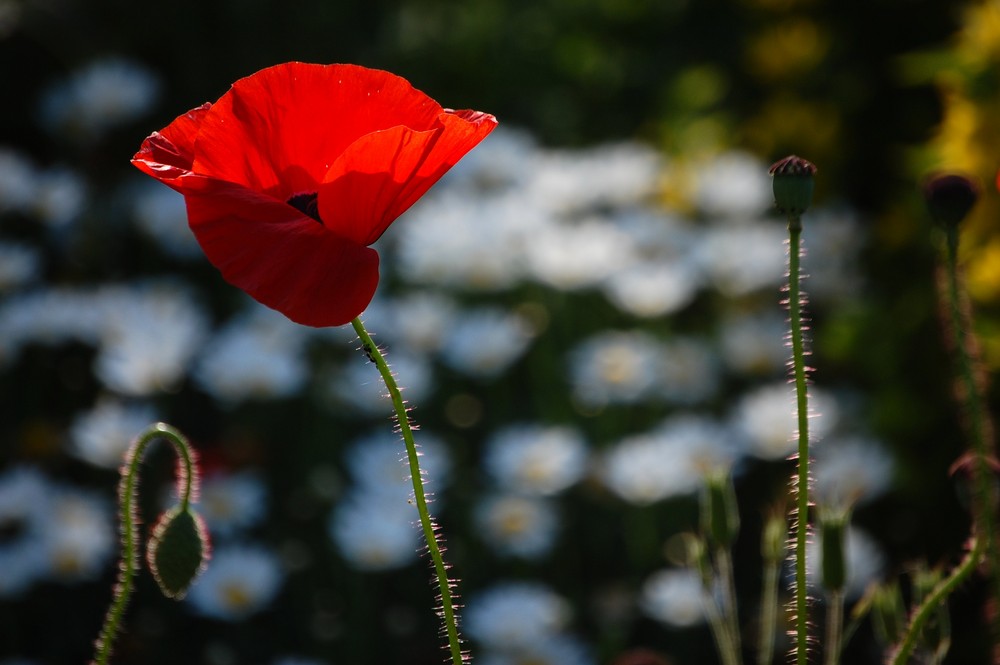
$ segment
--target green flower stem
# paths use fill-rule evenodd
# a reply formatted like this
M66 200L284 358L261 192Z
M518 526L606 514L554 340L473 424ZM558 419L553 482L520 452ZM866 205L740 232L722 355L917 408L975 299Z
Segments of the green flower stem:
M723 619L726 623L729 637L729 647L732 652L732 661L736 663L742 663L740 631L734 581L733 562L728 549L724 546L720 546L716 552L716 564L719 575L719 580L723 595Z
M982 539L976 538L973 542L972 547L957 567L931 591L916 610L912 613L910 622L902 639L887 661L888 665L905 665L909 660L925 625L937 609L939 605L945 601L950 593L976 569L986 548Z
M989 462L994 454L993 445L989 439L992 428L984 405L981 384L977 379L975 363L972 353L969 336L973 335L971 317L963 302L961 293L958 263L958 234L957 225L947 228L946 285L951 332L962 389L974 457L971 466L972 484L975 497L974 525L977 530L978 539L985 541L985 553L989 566L994 602L1000 602L1000 554L997 547L997 505ZM994 612L994 639L1000 639L1000 614Z
M463 659L457 625L456 615L452 599L452 582L448 579L447 568L444 562L434 525L428 509L416 447L406 407L397 384L386 361L359 318L354 318L352 324L360 339L363 350L371 361L375 363L389 393L406 449L416 505L424 535L436 573L440 596L442 617L446 631L453 665L461 665Z
M798 429L798 461L795 488L797 497L794 546L795 556L795 607L796 659L797 665L806 665L808 653L808 606L806 572L806 553L809 512L809 460L808 400L801 315L800 271L801 217L797 214L789 214L788 219L789 241L789 276L788 301L793 359L793 370L796 394Z
M757 661L758 665L770 665L773 660L776 628L778 613L778 585L780 576L781 564L780 560L764 562L760 630L758 642Z
M714 598L710 598L706 604L706 612L722 665L739 665L737 653L733 648L733 641L728 623L722 614Z
M844 594L842 588L829 593L826 618L826 631L824 665L839 665L843 640L843 628Z
M196 479L193 455L186 439L179 431L163 423L156 423L140 434L130 447L119 483L119 490L122 556L112 602L95 645L96 649L93 664L103 665L107 663L134 585L134 579L138 566L138 542L136 512L137 490L140 463L149 444L156 439L167 439L172 445L179 459L177 483L181 486L180 503L182 511L188 508Z

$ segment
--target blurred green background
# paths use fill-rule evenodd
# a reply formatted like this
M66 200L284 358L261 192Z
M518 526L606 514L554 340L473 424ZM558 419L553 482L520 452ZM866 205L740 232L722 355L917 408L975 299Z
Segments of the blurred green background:
M0 234L38 249L40 266L33 279L0 292L4 300L53 287L80 288L174 276L194 285L216 330L245 305L204 260L176 260L130 224L121 188L136 175L128 161L146 135L258 69L284 61L347 62L391 70L449 107L485 110L534 139L537 151L577 150L638 139L662 155L662 178L645 202L709 227L692 176L708 159L737 149L765 164L793 152L818 164L817 205L846 206L861 223L855 287L812 310L816 385L850 388L852 417L884 445L896 462L891 490L857 510L856 522L875 536L885 554L884 579L898 575L912 561L953 562L969 530L963 490L948 469L965 449L935 304L934 275L939 239L923 212L918 180L932 169L958 169L981 178L985 191L963 245L987 367L1000 367L1000 236L996 232L997 107L1000 102L1000 6L995 2L808 0L434 0L276 3L260 0L147 3L100 0L0 0L0 62L6 102L0 108L0 145L43 169L66 166L86 181L86 200L72 225L42 228L33 215L0 200ZM441 519L455 571L468 595L505 579L534 580L552 586L573 606L572 630L588 644L592 662L612 663L631 648L649 647L675 663L716 662L706 627L669 628L633 609L635 591L649 572L664 564L670 537L697 524L696 503L689 497L634 507L615 499L591 477L562 497L560 537L543 557L501 557L475 538L471 507L482 493L482 443L505 425L529 420L577 427L594 452L652 426L674 410L657 401L581 410L558 359L587 336L609 329L636 328L660 337L712 335L725 307L713 294L664 319L638 319L616 309L597 293L529 283L485 293L453 289L447 294L463 307L491 304L518 311L534 323L535 343L498 377L477 380L439 363L428 400L415 404L417 421L446 440L452 460L452 486L443 495ZM290 653L332 664L441 662L423 562L386 572L358 572L332 552L326 522L350 476L344 456L348 443L390 421L322 404L321 367L345 364L356 343L335 334L308 351L316 376L296 395L224 406L190 378L142 397L164 418L189 434L211 468L258 471L270 496L266 516L247 539L268 543L290 568L278 601L244 621L212 621L159 597L145 572L130 611L117 663L264 664ZM12 344L0 375L0 462L7 471L29 464L54 479L113 499L115 475L66 454L75 417L115 391L94 374L95 345L78 340ZM33 663L85 662L108 599L115 566L108 555L100 572L72 584L46 580L0 599L0 659L22 657ZM150 109L89 138L46 126L42 105L48 91L91 62L111 55L147 68L160 90ZM787 465L753 460L736 480L745 522L735 557L745 620L751 625L758 581L760 521L784 486ZM982 599L973 584L956 595L951 663L983 662ZM736 376L699 408L722 415L758 379ZM146 515L152 515L171 462L159 452L150 457ZM849 662L881 662L871 628L864 624L849 652ZM23 535L12 508L0 527L0 549ZM385 293L420 290L386 265ZM780 312L777 287L755 297ZM475 406L472 420L453 416L462 404ZM828 248L812 245L808 252L820 258Z

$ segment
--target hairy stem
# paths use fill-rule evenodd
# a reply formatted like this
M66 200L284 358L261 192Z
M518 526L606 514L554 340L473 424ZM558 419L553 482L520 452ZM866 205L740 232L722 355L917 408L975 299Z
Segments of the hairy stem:
M806 572L806 551L808 532L809 502L809 460L808 400L801 313L800 272L801 218L793 214L788 217L789 243L789 271L788 304L793 358L792 365L796 394L798 434L796 489L796 519L794 543L795 567L795 607L796 659L797 665L806 665L808 641L808 606Z
M992 427L984 401L981 384L977 377L976 360L973 356L972 322L970 313L961 293L958 263L958 229L951 226L947 231L947 247L945 273L949 321L966 416L973 456L971 471L974 500L974 525L978 539L983 541L992 585L991 594L995 603L1000 603L1000 554L997 547L997 505L989 459L993 458ZM1000 639L1000 613L993 612L994 639Z
M398 386L386 361L359 318L354 318L352 324L361 341L363 350L371 361L375 363L388 391L395 410L396 417L405 445L416 505L422 529L435 570L440 596L442 617L447 635L453 665L461 665L463 659L457 625L457 620L452 598L452 583L449 579L436 532L427 504L417 451L407 410Z
M178 472L178 481L181 488L180 500L183 511L188 508L196 480L193 455L188 442L179 431L163 423L156 423L139 435L130 448L121 472L119 491L122 557L119 566L119 573L112 602L95 645L96 649L93 664L106 665L134 586L134 577L138 567L138 552L139 548L136 519L137 488L140 463L149 444L156 439L167 439L172 445L179 459Z
M886 662L890 665L904 665L908 662L923 629L926 624L941 603L945 602L950 593L975 570L985 550L984 541L978 538L973 541L972 547L957 567L929 593L920 605L911 615L911 620L901 641L894 651L890 653Z

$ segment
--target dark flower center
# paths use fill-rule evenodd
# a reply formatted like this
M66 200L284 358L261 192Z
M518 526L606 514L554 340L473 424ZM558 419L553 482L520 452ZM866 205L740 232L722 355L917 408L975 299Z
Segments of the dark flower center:
M288 199L287 203L300 211L304 214L322 223L318 209L317 192L310 193L302 193L294 195Z

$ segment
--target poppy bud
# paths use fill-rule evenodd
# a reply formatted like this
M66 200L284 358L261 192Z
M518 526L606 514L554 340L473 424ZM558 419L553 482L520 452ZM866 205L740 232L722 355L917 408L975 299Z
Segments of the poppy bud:
M977 202L980 192L980 186L976 181L966 176L955 174L938 174L930 177L923 183L923 193L930 215L934 222L946 228L952 228L958 225L968 214Z
M154 528L147 549L147 563L163 594L170 598L180 599L204 568L208 558L209 548L207 533L202 519L189 508L182 509L177 506L163 514Z
M769 172L772 177L772 184L776 207L782 213L795 216L801 215L808 208L812 201L814 186L814 176L817 170L816 166L806 160L795 155L791 155L776 162L770 167Z

